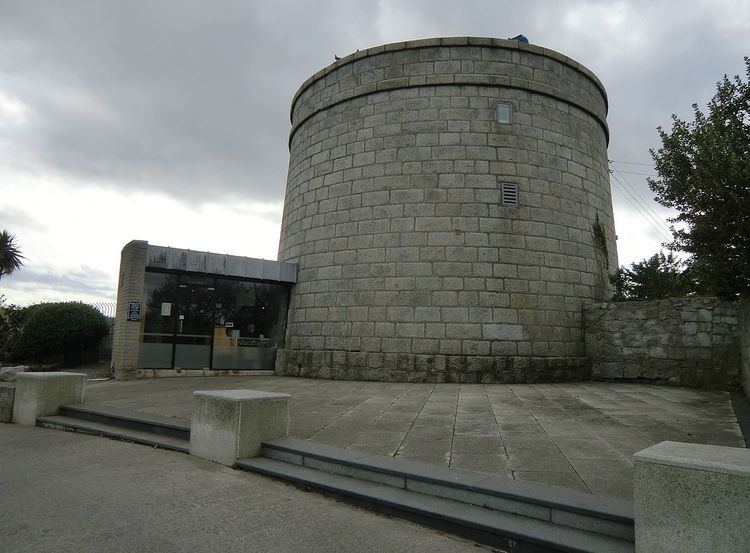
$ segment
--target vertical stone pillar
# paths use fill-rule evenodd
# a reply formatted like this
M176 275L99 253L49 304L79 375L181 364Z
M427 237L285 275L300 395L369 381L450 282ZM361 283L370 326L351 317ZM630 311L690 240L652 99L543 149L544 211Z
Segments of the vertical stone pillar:
M114 328L112 358L112 366L115 377L119 380L135 379L137 374L140 343L140 337L146 300L144 285L146 261L148 249L148 242L135 240L130 242L122 249L119 276L115 324ZM128 313L130 302L141 302L141 321L128 321Z
M710 552L737 553L750 551L750 534L746 525L750 519L750 449L670 442L664 441L635 454L634 475L634 496L636 547L636 553L661 553Z
M13 422L21 425L32 426L36 424L37 417L57 414L61 406L83 403L86 383L86 375L79 373L58 372L18 373L13 408Z
M260 455L262 441L285 437L288 435L289 418L289 394L249 390L218 390L214 391L194 391L190 441L190 454L229 466L233 465L237 459Z

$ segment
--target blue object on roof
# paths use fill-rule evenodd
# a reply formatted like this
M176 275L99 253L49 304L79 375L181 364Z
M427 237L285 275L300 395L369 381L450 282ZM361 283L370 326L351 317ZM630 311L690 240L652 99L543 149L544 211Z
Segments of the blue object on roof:
M513 40L517 40L520 42L529 43L529 41L527 37L522 34L520 34L510 39Z

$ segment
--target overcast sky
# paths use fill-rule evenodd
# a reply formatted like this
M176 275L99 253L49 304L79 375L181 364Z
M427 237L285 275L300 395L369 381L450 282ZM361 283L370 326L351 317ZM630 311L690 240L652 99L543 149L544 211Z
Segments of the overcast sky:
M669 126L671 113L690 118L692 103L706 103L722 75L744 74L743 56L750 54L750 3L746 1L474 1L278 1L273 2L0 0L0 227L14 234L27 260L21 270L0 280L0 292L9 302L23 304L53 300L114 301L120 248L131 239L144 239L154 244L275 259L288 161L289 104L295 91L308 76L332 62L333 58L382 43L438 36L482 36L506 38L523 32L533 43L557 50L583 63L599 76L609 93L610 156L620 183L612 183L621 264L649 257L667 238L662 229L669 214L652 201L643 175L653 172L648 148L659 146L656 126ZM632 187L661 220L649 221L621 190Z

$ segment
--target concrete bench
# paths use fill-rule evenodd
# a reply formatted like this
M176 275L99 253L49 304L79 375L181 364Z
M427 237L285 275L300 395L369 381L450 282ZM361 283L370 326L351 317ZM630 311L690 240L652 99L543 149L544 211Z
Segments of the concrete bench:
M26 372L17 374L12 419L15 424L31 426L35 425L37 417L58 414L60 406L83 403L87 375L78 373L58 372Z
M665 441L635 454L634 475L634 495L636 546L637 553L671 553L700 552L745 553L750 551L750 533L747 526L750 516L750 449L670 442Z
M232 467L237 459L258 456L263 441L287 436L289 423L289 394L249 390L220 390L218 391L195 391L193 395L193 409L190 439L190 454Z

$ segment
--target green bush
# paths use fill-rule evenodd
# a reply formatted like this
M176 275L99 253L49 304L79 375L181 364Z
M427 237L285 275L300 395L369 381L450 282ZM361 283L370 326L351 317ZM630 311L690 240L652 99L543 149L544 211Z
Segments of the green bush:
M23 359L48 361L52 359L72 363L83 362L87 355L95 351L99 343L109 333L109 326L105 317L93 307L79 302L40 303L25 308L21 314L21 326L13 345L14 353Z
M0 361L10 357L14 347L15 341L19 333L21 316L23 308L12 304L7 304L4 296L0 295Z

